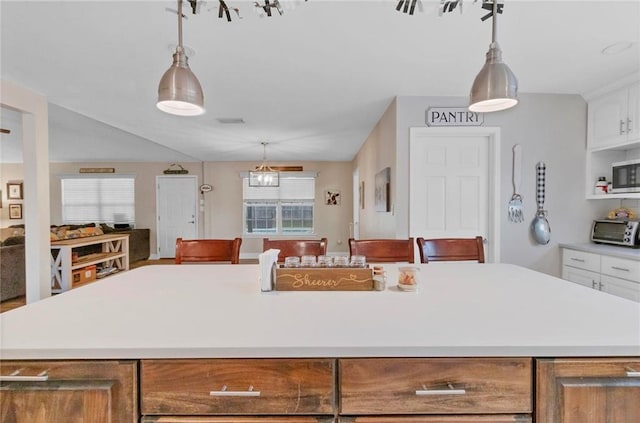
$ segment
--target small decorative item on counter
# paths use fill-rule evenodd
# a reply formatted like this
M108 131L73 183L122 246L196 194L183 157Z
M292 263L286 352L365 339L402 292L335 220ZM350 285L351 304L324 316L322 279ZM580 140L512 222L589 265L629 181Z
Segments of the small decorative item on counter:
M374 289L377 291L383 291L386 286L386 273L382 266L377 265L373 267L373 273Z
M413 291L417 290L418 282L417 273L419 270L419 268L411 266L406 267L399 267L398 284L398 288L405 291Z
M595 193L596 195L607 194L608 192L608 185L609 185L604 176L601 176L596 183L595 188Z
M300 257L296 256L285 257L284 267L287 268L295 268L300 267Z
M619 207L609 212L607 218L610 219L635 219L636 215L634 211L632 209L625 207Z

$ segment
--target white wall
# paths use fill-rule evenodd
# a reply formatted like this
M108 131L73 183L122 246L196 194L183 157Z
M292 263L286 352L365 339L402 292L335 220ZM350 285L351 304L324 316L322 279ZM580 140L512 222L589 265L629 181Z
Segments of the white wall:
M504 205L501 218L501 256L503 262L516 264L554 275L560 276L560 262L559 243L588 241L589 228L593 218L605 215L608 210L619 205L619 200L585 200L586 116L586 103L581 96L572 95L520 94L520 104L513 109L484 115L484 126L501 127L501 155L500 202ZM467 97L413 97L401 96L396 99L396 139L383 140L390 145L395 145L396 155L392 185L394 204L395 232L392 237L407 238L409 230L409 154L409 128L425 126L425 112L430 107L465 107L468 103ZM546 208L552 232L550 244L544 246L536 244L531 238L529 225L535 215L536 205L536 195L535 165L539 161L545 161L547 170ZM508 223L505 211L512 192L511 166L512 160L512 147L516 142L523 146L523 174L521 192L524 198L525 212L525 222L518 224ZM388 154L385 150L371 151L365 143L353 164L358 168L367 163L383 160ZM364 219L361 223L361 233L365 234L374 232L370 221ZM385 116L392 114L389 110Z

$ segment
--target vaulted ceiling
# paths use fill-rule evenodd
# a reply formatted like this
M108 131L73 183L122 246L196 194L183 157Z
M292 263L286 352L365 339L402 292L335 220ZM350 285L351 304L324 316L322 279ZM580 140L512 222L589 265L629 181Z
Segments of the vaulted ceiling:
M463 0L463 14L458 9L440 16L441 0L421 0L414 16L396 11L397 0L308 0L283 14L261 19L254 11L253 1L225 1L239 10L241 20L232 12L232 23L218 17L218 0L198 1L199 13L194 15L185 1L184 42L188 49L190 66L204 87L206 114L198 117L175 117L155 108L159 78L169 66L177 38L177 23L175 1L0 1L1 78L28 87L47 96L51 105L51 155L58 161L81 161L95 156L95 147L112 152L107 159L132 160L171 157L197 161L259 160L262 156L261 140L269 142L267 157L273 160L351 160L394 96L459 96L464 100L482 64L491 38L491 20L480 21L487 11L481 8L482 1ZM519 92L584 94L640 70L640 1L533 1L505 0L497 31L504 59L519 79ZM605 47L622 42L632 46L617 54L602 54ZM242 118L245 124L222 124L219 118ZM2 156L12 155L2 134ZM2 124L16 118L5 111Z

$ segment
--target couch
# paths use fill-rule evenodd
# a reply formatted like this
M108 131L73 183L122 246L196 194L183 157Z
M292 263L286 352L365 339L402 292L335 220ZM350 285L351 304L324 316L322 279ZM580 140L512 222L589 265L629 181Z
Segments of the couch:
M25 263L25 251L24 242L12 245L4 245L0 246L0 302L25 295L25 282L26 278Z

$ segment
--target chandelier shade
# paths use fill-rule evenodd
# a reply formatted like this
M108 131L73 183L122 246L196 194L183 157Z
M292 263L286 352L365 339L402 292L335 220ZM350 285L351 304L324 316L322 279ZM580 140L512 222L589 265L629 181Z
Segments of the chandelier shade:
M279 187L279 172L273 169L266 164L266 150L267 142L262 142L263 148L263 160L260 166L258 166L255 170L249 171L249 178L248 183L250 187Z

